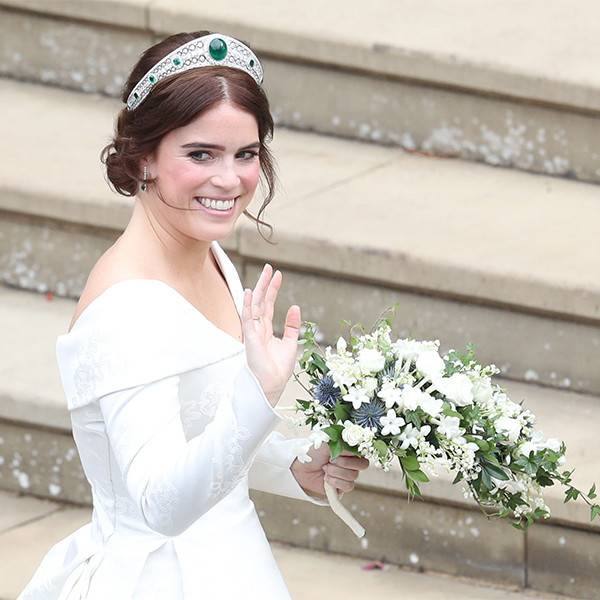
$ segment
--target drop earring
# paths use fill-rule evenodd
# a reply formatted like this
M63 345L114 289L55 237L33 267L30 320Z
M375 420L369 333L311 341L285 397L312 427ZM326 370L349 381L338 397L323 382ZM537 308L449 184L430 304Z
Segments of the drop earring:
M147 191L147 186L146 182L148 175L148 171L147 166L144 166L143 175L143 182L141 185L141 189L143 192Z

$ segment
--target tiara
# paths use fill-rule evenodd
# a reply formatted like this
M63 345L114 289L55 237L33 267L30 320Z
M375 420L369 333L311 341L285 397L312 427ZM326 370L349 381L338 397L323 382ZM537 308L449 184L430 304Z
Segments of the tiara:
M212 33L192 40L180 46L171 52L150 69L139 81L129 95L126 103L128 110L133 110L141 104L158 82L174 74L194 68L214 66L225 66L240 69L252 76L259 86L263 82L263 71L261 63L250 48L235 38L219 33Z

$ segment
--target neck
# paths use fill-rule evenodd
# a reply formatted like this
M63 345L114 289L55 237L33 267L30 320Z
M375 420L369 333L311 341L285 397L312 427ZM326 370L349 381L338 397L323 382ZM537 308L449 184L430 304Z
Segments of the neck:
M165 226L147 206L137 196L129 223L117 243L125 248L126 255L147 274L144 276L195 286L211 266L209 252L212 242L194 240L184 236L179 232Z

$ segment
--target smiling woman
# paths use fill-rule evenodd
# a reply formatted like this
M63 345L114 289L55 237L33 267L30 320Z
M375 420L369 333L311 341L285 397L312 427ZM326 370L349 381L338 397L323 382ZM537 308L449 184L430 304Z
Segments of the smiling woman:
M93 497L92 521L50 548L22 595L20 600L253 598L286 599L290 597L248 493L248 487L324 506L324 468L330 458L328 446L312 448L309 438L286 439L274 429L282 419L274 410L293 371L296 360L301 314L298 305L288 307L281 339L273 335L273 314L283 275L266 264L253 289L244 289L234 265L217 241L229 236L242 213L257 222L274 194L275 168L266 142L273 136L273 120L262 87L262 65L247 45L229 36L201 31L174 35L144 51L126 83L113 141L101 153L110 184L119 194L136 197L130 220L121 236L100 258L89 275L68 332L57 337L56 355L72 423L73 435ZM348 461L327 471L329 483L348 493L364 463ZM256 219L247 210L262 175L269 190Z
M199 196L215 199L242 196L235 214L243 214L255 222L261 236L260 226L266 226L272 235L272 227L260 218L274 197L276 184L276 171L274 159L267 145L272 138L274 126L267 97L257 81L262 81L262 68L258 59L247 46L232 38L228 48L224 35L218 52L210 52L210 44L216 45L213 40L204 45L208 52L192 46L203 36L209 35L208 30L173 35L145 51L132 71L124 88L122 98L127 104L119 114L113 141L102 150L101 159L106 165L108 180L118 193L129 196L154 188L154 197L174 210L198 210L198 204L191 201ZM198 189L196 195L184 197L181 189L174 190L167 176L176 174L173 170L160 169L153 160L170 152L169 156L180 159L172 146L179 143L181 151L196 150L183 155L192 162L201 163L207 189ZM267 192L256 218L247 209L257 184L251 180L251 174L258 179L257 167L264 178L260 182ZM147 94L132 104L131 97L145 80L150 86L150 78L155 78ZM167 67L161 66L167 58L172 66L178 58L182 59L179 70L161 78ZM247 190L233 190L237 171L243 184L249 185ZM223 146L223 124L232 135L228 137L233 145ZM247 59L248 71L230 66L239 64L239 55ZM231 62L215 60L224 51L232 56ZM204 68L189 68L193 63ZM205 183L197 180L198 188Z

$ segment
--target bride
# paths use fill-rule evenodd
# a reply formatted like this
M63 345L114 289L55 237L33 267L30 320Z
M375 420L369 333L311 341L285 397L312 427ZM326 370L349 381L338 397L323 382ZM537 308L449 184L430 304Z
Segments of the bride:
M266 264L253 290L243 289L236 269L217 241L230 236L241 213L261 225L260 216L274 195L275 168L266 142L272 137L273 122L262 87L262 64L246 44L226 35L204 31L172 35L143 52L126 83L113 141L101 151L109 181L119 194L135 197L131 218L122 235L97 262L89 276L68 332L57 337L56 354L81 461L93 495L92 521L51 547L20 597L24 600L258 598L281 599L290 597L248 493L249 487L325 506L324 479L341 492L352 491L358 472L368 466L367 460L343 454L332 465L326 444L315 450L307 439L286 439L274 430L281 418L274 409L294 369L301 316L298 305L288 308L282 338L273 336L272 318L283 275ZM256 218L247 211L262 172L270 191Z

